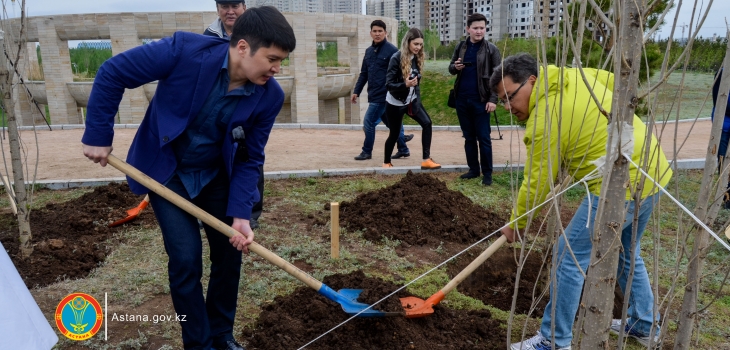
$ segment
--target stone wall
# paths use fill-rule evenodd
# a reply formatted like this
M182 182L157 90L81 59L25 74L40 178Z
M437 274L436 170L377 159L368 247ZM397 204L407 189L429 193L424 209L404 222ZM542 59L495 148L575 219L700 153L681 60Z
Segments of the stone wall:
M285 13L287 19L294 29L297 40L297 49L290 54L289 65L277 78L287 94L286 103L276 122L305 123L361 123L368 103L360 102L354 106L348 101L357 79L365 50L370 46L369 24L378 17L358 15ZM52 124L83 124L81 108L86 106L93 83L74 83L68 47L68 40L110 40L114 55L140 45L143 39L157 39L171 35L177 31L187 31L200 33L216 18L216 12L167 12L163 13L129 13L83 14L29 17L26 30L28 44L23 56L29 58L28 67L33 67L35 42L40 44L45 81L27 84L36 102L49 106ZM140 123L157 85L153 83L133 90L127 90L119 107L119 123L128 124ZM338 61L351 67L329 74L318 74L316 51L316 41L334 41L338 43ZM24 103L17 103L16 111L25 125L44 123L42 115L23 94L14 93ZM10 19L10 26L17 36L19 25L18 19ZM395 19L380 18L386 21L389 28L398 28ZM367 100L367 92L363 91L360 101ZM397 31L393 30L390 39L393 43ZM30 68L25 72L30 76Z

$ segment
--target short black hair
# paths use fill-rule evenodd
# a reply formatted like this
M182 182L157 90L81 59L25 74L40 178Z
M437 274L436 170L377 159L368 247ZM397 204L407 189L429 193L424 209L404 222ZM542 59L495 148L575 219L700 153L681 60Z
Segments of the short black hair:
M235 21L231 36L230 45L234 48L241 39L245 40L250 46L252 56L261 47L269 48L273 45L285 51L290 52L294 51L296 44L296 38L292 28L285 17L275 8L271 6L254 7L247 10Z
M377 19L379 20L375 20L371 23L370 27L371 31L373 27L376 26L383 28L384 31L387 31L386 25L384 21Z
M490 86L492 91L497 91L497 85L506 77L510 77L515 82L521 82L527 80L531 75L538 76L538 70L537 61L530 54L524 53L520 53L503 59L502 64L494 68L493 74L490 78Z
M479 13L475 13L470 15L467 17L467 27L470 27L473 22L484 21L486 26L487 22L487 20L485 16L483 14Z

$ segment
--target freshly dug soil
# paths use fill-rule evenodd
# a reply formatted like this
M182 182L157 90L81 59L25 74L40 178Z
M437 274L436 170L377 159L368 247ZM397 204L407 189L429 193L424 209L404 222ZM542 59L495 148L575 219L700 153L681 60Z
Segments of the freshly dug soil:
M106 186L96 187L93 192L87 193L76 199L59 204L49 204L43 209L31 211L30 217L32 240L35 248L29 259L23 260L20 255L18 238L18 227L16 219L12 214L0 215L0 241L8 253L28 288L44 286L66 278L82 278L104 261L107 255L118 242L109 239L122 227L108 228L108 224L127 216L126 210L136 207L143 198L133 194L126 183L122 184L112 183ZM150 205L138 217L124 226L131 225L149 227L158 225Z
M350 202L342 202L340 206L340 221L351 230L363 230L365 238L372 241L378 241L385 237L396 239L411 245L439 244L443 241L467 244L472 243L497 230L506 222L500 215L476 204L459 192L448 189L445 183L428 174L413 174L410 170L403 179L394 185L375 191L362 194Z
M517 266L516 262L519 257L520 252L511 247L503 247L498 250L482 265L478 268L457 287L458 291L502 310L509 311L511 307L517 271ZM533 251L527 257L520 275L520 280L515 312L519 314L530 314L529 316L541 318L549 297L547 293L540 299L540 294L546 287L549 270L549 266L542 266L542 255L538 252ZM451 278L455 276L483 251L474 250L466 253L457 259L455 263L449 265L448 272ZM534 291L536 300L532 300ZM531 307L535 309L530 313Z
M477 311L453 310L437 305L434 314L419 319L408 319L404 317L362 318L353 319L310 345L306 349L340 350L385 349L503 349L505 345L506 331L500 327L500 322L491 318L490 312L485 310ZM349 318L337 303L330 301L309 288L301 287L289 295L275 298L273 302L265 306L254 328L244 330L247 349L295 349L306 344ZM364 288L358 284L364 280L367 287L393 291L395 286L381 280L381 286L373 284L376 279L364 278L361 272L335 276L326 277L323 282L335 290L346 288Z

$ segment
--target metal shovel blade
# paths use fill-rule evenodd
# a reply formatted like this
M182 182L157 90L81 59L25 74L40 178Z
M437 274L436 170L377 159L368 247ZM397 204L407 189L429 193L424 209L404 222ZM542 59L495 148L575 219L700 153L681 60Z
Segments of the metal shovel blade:
M139 216L140 213L146 208L149 203L149 197L147 194L143 200L137 207L127 210L127 217L116 221L108 225L108 227L115 227L131 221Z
M340 304L343 310L350 315L358 315L358 317L375 317L398 316L404 315L402 312L385 312L371 308L367 309L370 305L357 301L358 297L362 293L363 289L342 289L336 292L325 285L323 285L319 292L329 299Z
M444 292L440 291L425 300L415 297L410 297L400 298L403 307L405 311L405 316L408 318L418 318L427 316L434 313L434 306L441 302L445 296Z

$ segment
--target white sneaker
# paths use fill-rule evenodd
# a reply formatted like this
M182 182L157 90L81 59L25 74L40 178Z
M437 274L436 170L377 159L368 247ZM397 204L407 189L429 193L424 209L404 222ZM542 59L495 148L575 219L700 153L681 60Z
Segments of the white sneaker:
M651 340L651 336L642 334L632 329L628 323L628 319L626 319L626 325L624 329L624 333L627 337L632 338L636 340L645 347L649 347L649 344ZM611 332L617 334L621 331L621 327L622 319L613 319L611 323ZM660 333L654 336L652 344L654 349L660 348L661 344Z
M524 341L519 343L515 343L511 345L511 350L571 350L570 346L566 347L562 347L553 349L550 341L544 337L538 332L537 335Z

